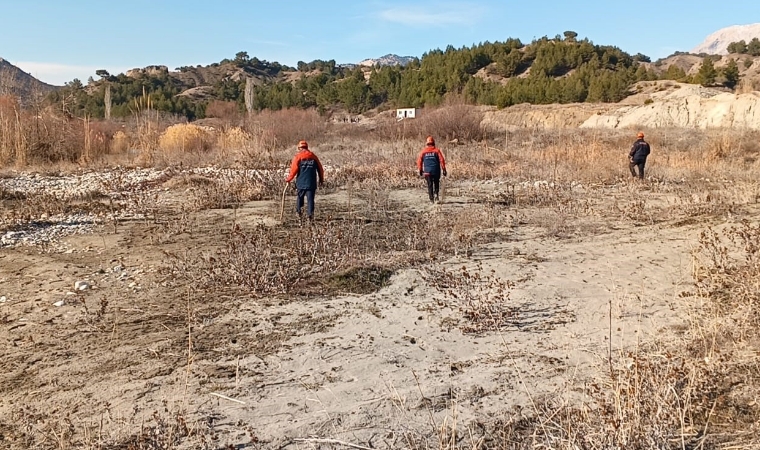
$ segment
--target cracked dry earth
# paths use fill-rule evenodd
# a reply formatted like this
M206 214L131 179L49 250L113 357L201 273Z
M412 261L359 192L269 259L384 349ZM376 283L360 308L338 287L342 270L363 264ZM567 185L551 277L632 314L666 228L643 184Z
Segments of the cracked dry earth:
M707 220L719 224L732 219L720 216L696 220L640 221L621 216L581 215L570 220L535 206L491 204L505 221L472 249L399 269L375 291L363 294L336 291L324 296L315 291L294 297L254 295L241 290L203 289L189 281L178 281L175 262L190 251L215 248L231 232L261 224L282 228L289 236L305 232L293 217L279 225L279 199L243 203L238 209L185 210L187 191L154 185L150 194L167 199L156 214L95 223L89 231L62 237L60 246L17 245L0 249L0 448L99 448L94 443L121 449L154 438L150 433L175 436L171 444L181 448L311 448L327 438L373 448L397 448L435 434L444 423L474 430L546 396L561 396L573 402L583 397L583 385L607 364L610 349L617 356L627 347L660 335L684 321L679 293L690 288L690 250ZM399 210L414 210L429 214L468 215L500 186L454 183L442 205L428 206L421 189L388 191L388 204ZM477 302L496 286L507 291L500 296L509 306L496 330L461 326L468 310L451 295ZM605 186L580 192L598 208L630 197L631 188L653 205L667 201L665 192L627 186ZM339 217L348 202L345 190L334 189L318 194L318 228ZM486 282L446 289L440 279L462 273L481 275ZM485 233L490 224L478 223L475 228ZM354 198L354 207L361 209L361 198Z

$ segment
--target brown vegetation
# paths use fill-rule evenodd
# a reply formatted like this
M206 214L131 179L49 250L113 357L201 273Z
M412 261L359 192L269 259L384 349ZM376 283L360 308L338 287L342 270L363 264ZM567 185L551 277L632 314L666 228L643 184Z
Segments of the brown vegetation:
M3 165L25 168L53 163L154 165L165 166L216 164L228 168L257 168L257 172L232 171L224 178L176 177L164 186L190 192L174 210L144 196L132 201L148 220L140 233L166 256L158 275L166 287L156 295L175 295L172 305L134 321L142 326L163 325L184 347L170 347L173 367L191 377L197 357L217 358L232 334L205 319L242 307L238 298L264 299L263 306L325 296L377 291L401 268L418 267L439 294L430 308L455 311L447 323L466 334L495 336L513 327L526 327L520 308L509 300L513 283L475 267L451 270L435 265L452 257L466 262L480 246L508 241L517 227L542 230L541 239L568 239L600 235L613 226L676 227L705 222L717 223L736 214L749 219L760 196L756 182L760 160L759 133L733 130L645 130L653 149L646 182L629 182L625 156L633 139L631 131L567 130L524 130L498 133L482 127L478 110L461 104L423 112L419 120L398 122L377 116L370 124L330 125L313 110L260 113L213 130L159 116L147 107L126 124L65 119L48 110L32 114L7 97L0 100L0 155ZM707 227L693 253L693 283L674 295L684 302L685 324L656 339L608 352L596 379L554 395L531 396L528 410L504 410L497 419L483 417L466 424L456 422L457 399L452 394L437 406L418 386L422 399L417 409L430 412L430 426L424 429L399 428L386 432L385 448L441 449L748 448L756 445L760 371L757 339L760 261L760 228L748 219L730 227ZM0 418L0 437L16 448L125 448L129 449L218 448L212 417L205 422L189 419L190 411L165 408L141 424L135 417L103 427L70 419L67 411L43 412L19 404L11 417ZM201 226L198 214L214 209L236 209L246 202L280 199L284 171L298 139L306 139L328 167L325 195L343 195L341 207L321 205L323 225L306 229L291 219L279 225L240 226L235 214L232 227ZM413 161L426 134L435 135L448 160L451 187L465 206L443 214L401 206L393 191L419 186ZM98 198L55 200L42 193L23 198L1 190L3 230L65 210L127 208L127 200L106 206ZM116 340L117 348L133 344L117 327L118 317L104 296L99 313L91 309L75 324L89 330L76 339ZM317 319L310 318L250 339L237 356L255 351L260 359L302 328L320 329ZM336 439L305 438L293 441L322 448L346 443ZM268 448L249 429L250 448ZM177 292L187 304L187 311L177 311ZM402 398L392 398L395 410L406 411ZM440 412L452 411L442 423L433 417ZM483 180L495 185L491 190L482 189Z

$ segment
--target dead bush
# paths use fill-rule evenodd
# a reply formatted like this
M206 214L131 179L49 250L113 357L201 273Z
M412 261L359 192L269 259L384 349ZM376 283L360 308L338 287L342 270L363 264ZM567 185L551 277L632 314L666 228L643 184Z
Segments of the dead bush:
M428 111L423 111L419 120L414 123L417 130L416 136L432 135L439 140L463 142L480 141L486 137L486 133L482 125L483 115L475 106L459 103L441 107Z
M439 144L444 144L449 142L460 143L480 141L488 137L490 133L481 125L483 118L483 113L475 106L459 103L452 103L445 106L434 108L423 108L419 110L415 119L405 119L398 122L393 115L384 115L374 120L377 124L373 130L372 135L375 139L396 141L406 139L424 140L426 136L430 135L434 136Z
M236 102L231 101L211 100L206 107L205 114L207 118L218 118L230 123L236 123L241 119L242 114Z
M217 148L223 152L236 151L241 151L250 147L253 141L252 136L240 127L226 127L220 132L216 142Z
M123 130L118 130L112 137L111 142L111 146L110 151L117 154L121 153L125 153L129 148L130 144L129 139L127 135Z
M283 148L295 147L299 140L318 140L325 136L327 125L327 121L314 110L285 109L277 111L264 111L249 117L246 121L246 131L253 135L259 135L264 149L270 151Z
M198 153L207 151L211 148L213 141L213 136L209 131L201 127L191 124L177 124L169 127L159 136L159 146L161 150L171 153L187 153L194 152Z

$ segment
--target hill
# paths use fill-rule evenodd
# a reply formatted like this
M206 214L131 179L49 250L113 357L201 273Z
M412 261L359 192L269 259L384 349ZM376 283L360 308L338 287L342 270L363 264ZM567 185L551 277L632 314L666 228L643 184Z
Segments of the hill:
M699 55L683 53L678 53L646 65L651 70L660 78L678 81L689 81L689 77L694 78L698 73L706 54ZM716 55L709 56L719 74L732 60L736 63L740 77L739 90L760 90L760 56L754 56L743 54L728 54L724 56ZM717 82L721 82L723 78L719 76Z
M358 65L363 66L372 67L377 65L384 66L405 66L410 63L416 59L415 57L407 56L400 56L393 54L388 54L379 58L374 58L366 59L358 63Z
M625 97L627 88L634 82L655 77L654 72L639 64L639 54L635 58L614 46L597 45L586 39L576 39L577 34L567 31L565 37L543 37L525 45L516 39L457 48L433 49L417 59L388 55L352 67L329 61L299 62L296 69L250 57L242 51L234 57L205 67L181 67L171 72L164 66L152 66L113 76L107 73L99 80L92 80L86 87L75 84L52 96L50 102L59 102L63 96L78 98L76 102L67 102L74 116L103 117L105 87L110 86L113 118L132 114L134 102L146 95L155 109L185 116L190 120L205 117L207 105L213 102L235 103L215 110L244 109L247 80L254 80L249 106L254 109L317 108L321 111L343 110L355 114L374 109L433 106L443 103L446 96L460 96L472 103L504 107L519 103L615 102Z
M727 27L719 30L709 35L703 42L692 49L690 53L698 54L702 53L709 54L724 55L728 54L727 48L729 44L743 40L747 43L754 38L760 38L760 23L753 23L755 24L738 25Z
M37 95L45 95L55 90L56 86L47 84L35 78L2 58L0 58L0 95L10 95L18 97L22 103L27 103L33 99Z
M737 76L725 77L722 69L735 62L740 78L738 88L745 91L760 88L760 58L738 53L724 56L708 56L717 70L714 76L703 80L698 71L708 55L679 53L652 63L646 55L631 55L614 46L596 44L569 31L564 36L544 37L525 44L516 38L456 48L434 49L415 59L391 55L364 61L365 65L339 65L333 60L299 61L296 68L249 57L246 51L208 66L180 67L171 72L166 66L150 66L114 76L105 73L85 86L72 84L50 95L50 102L60 104L63 98L76 98L76 102L66 101L70 114L76 116L104 117L106 85L112 94L111 117L125 117L134 113L135 102L150 100L151 108L192 119L242 113L248 107L255 111L293 108L315 108L324 113L343 111L353 114L403 107L438 106L452 96L473 104L506 107L519 104L617 103L636 93L629 88L639 82L661 80L721 86L735 87Z

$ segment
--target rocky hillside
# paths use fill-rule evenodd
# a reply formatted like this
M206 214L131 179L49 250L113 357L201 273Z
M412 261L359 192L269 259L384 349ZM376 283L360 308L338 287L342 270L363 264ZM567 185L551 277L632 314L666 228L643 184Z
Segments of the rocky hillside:
M167 77L173 80L184 90L180 95L196 100L201 100L212 98L214 94L214 87L220 83L226 81L238 82L247 78L252 78L255 84L259 84L286 76L288 72L284 71L278 66L271 66L267 63L251 64L242 66L229 61L204 66L191 66L181 67L174 71L170 71L167 66L157 65L129 70L124 74L128 77L137 79L145 77Z
M405 66L414 60L416 58L409 56L400 56L393 54L388 54L379 58L372 58L361 61L358 65L372 67L377 65L384 66Z
M626 128L630 129L649 128L724 128L760 130L760 92L732 93L721 89L711 88L665 80L638 83L632 87L633 94L620 103L594 104L540 105L516 105L505 109L486 108L483 125L495 130L514 130L520 128Z
M755 57L747 55L733 54L722 56L712 56L714 63L714 67L719 70L723 68L732 60L736 61L740 75L740 81L739 90L760 90L760 57ZM686 75L696 75L705 57L693 54L677 54L667 58L659 60L653 63L646 63L647 67L652 69L656 74L661 75L667 72L668 68L675 66L684 71ZM717 82L721 82L719 76Z
M24 103L31 101L35 96L39 95L43 96L56 89L56 87L40 81L2 58L0 58L0 95L10 95L18 97Z
M649 128L674 127L697 128L731 128L760 130L760 92L751 92L740 94L695 85L661 81L659 82L643 82L634 87L640 92L626 100L628 104L618 105L603 113L591 115L580 127L584 128L630 128L645 127Z
M700 44L691 50L691 53L698 54L702 53L711 54L724 55L728 54L727 47L730 43L742 40L748 42L754 38L760 38L760 23L743 25L736 25L721 29L711 34Z

